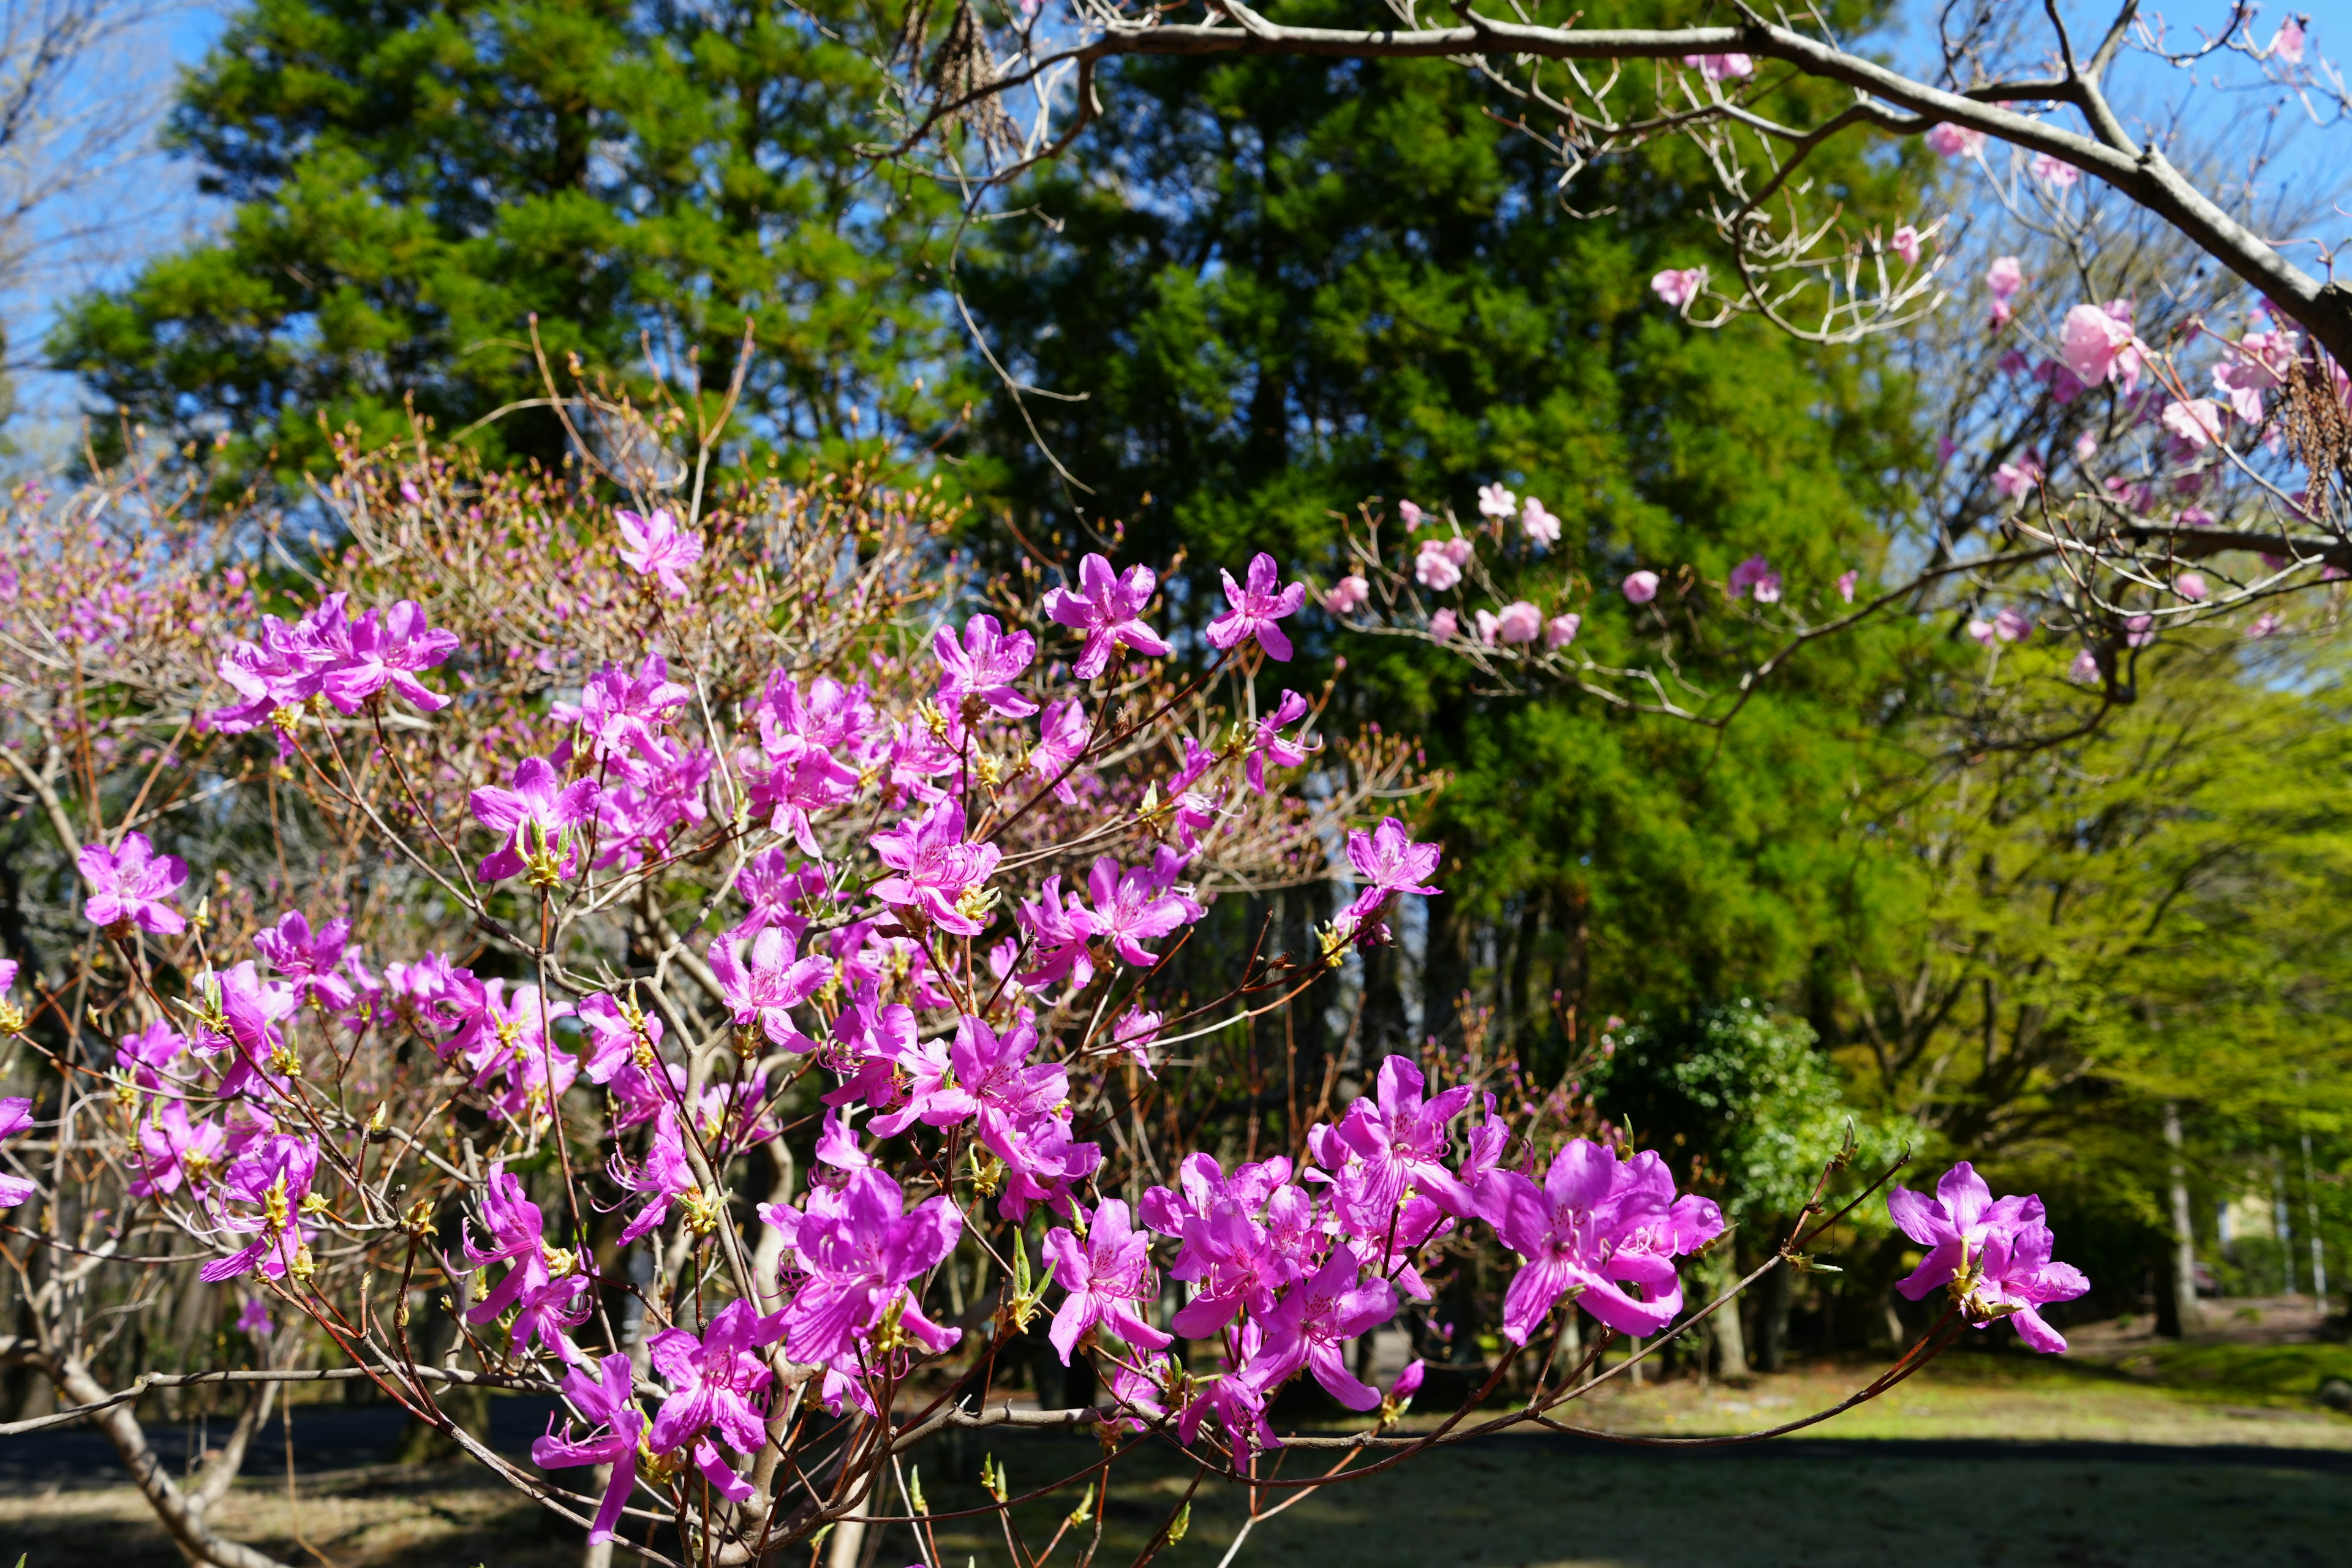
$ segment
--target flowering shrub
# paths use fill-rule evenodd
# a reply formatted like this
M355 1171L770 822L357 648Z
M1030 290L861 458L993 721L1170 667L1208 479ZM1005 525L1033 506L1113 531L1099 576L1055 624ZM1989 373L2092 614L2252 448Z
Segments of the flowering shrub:
M325 495L350 542L285 575L302 590L281 616L214 536L152 510L115 534L94 492L17 513L5 760L73 867L38 974L0 963L0 1021L39 1088L0 1103L9 1258L20 1277L83 1282L26 1294L38 1326L10 1350L101 1426L186 1552L225 1565L267 1562L205 1522L281 1374L362 1379L546 1507L658 1563L746 1563L891 1510L886 1485L910 1449L958 1425L1091 1426L1109 1459L1164 1438L1220 1476L1247 1479L1284 1447L1410 1449L1555 1413L1603 1378L1603 1346L1689 1329L1682 1265L1724 1232L1722 1215L1507 1061L1332 1058L1235 1121L1222 1058L1330 973L1390 935L1402 900L1443 897L1444 856L1388 804L1423 787L1404 745L1318 733L1322 698L1281 685L1306 589L1258 554L1197 640L1164 626L1153 570L1087 555L1065 584L971 581L949 544L954 515L922 493L761 485L698 515L647 500L615 515L583 488L418 460L404 471L355 461ZM1895 1217L1932 1252L1905 1289L1952 1303L1884 1387L1970 1325L2011 1316L2038 1349L2063 1345L2036 1310L2085 1287L2051 1256L2037 1203L1990 1197L1964 1165L1928 1200L1897 1191ZM134 1411L100 1381L121 1324L171 1292L235 1318L260 1373L220 1463L183 1483L154 1464ZM1400 1430L1423 1367L1375 1365L1371 1337L1433 1316L1438 1286L1476 1251L1512 1261L1497 1354L1469 1397L1511 1407ZM1213 976L1186 949L1247 894L1336 877L1355 889L1291 952L1245 931ZM568 1414L519 1466L467 1429L457 1395L482 1385L561 1397ZM1108 1386L1096 1405L1013 1405L998 1384L1028 1337ZM1346 1436L1276 1428L1276 1394L1303 1377L1352 1415ZM1571 642L1577 618L1516 603L1491 618L1497 643ZM1826 1170L1784 1258L1885 1183L1832 1210ZM1489 498L1546 544L1541 503ZM96 1309L109 1258L145 1261ZM1587 1349L1561 1350L1577 1314L1599 1326Z

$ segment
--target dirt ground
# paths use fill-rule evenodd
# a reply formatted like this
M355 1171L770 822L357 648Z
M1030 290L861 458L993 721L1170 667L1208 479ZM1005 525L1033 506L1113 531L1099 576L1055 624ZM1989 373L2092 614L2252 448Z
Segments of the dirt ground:
M1312 1497L1255 1525L1235 1562L1381 1567L1461 1563L1547 1568L1860 1568L1914 1559L1999 1568L2209 1568L2215 1561L2296 1568L2352 1563L2352 1422L2312 1397L2326 1377L2352 1377L2352 1348L2310 1342L2294 1303L2273 1303L2177 1344L2116 1324L2076 1333L2077 1352L2058 1361L1988 1349L1949 1356L1882 1400L1792 1437L1744 1447L1660 1452L1591 1439L1511 1436L1449 1451ZM283 1559L348 1568L532 1568L579 1561L576 1539L465 1467L413 1468L340 1463L364 1443L304 1414L292 1497L276 1444L264 1444L216 1517L226 1531ZM178 1561L136 1497L68 1437L0 1442L0 1565L26 1553L27 1568L169 1568ZM1581 1417L1595 1429L1623 1435L1725 1435L1775 1424L1833 1401L1873 1374L1872 1365L1817 1363L1733 1387L1685 1379L1595 1398ZM1097 1454L1091 1440L1012 1436L926 1450L919 1471L934 1508L972 1505L983 1453L1003 1462L1017 1492L1080 1469ZM1191 1473L1157 1458L1123 1468L1103 1514L1099 1563L1127 1563L1181 1501ZM1216 1568L1247 1515L1244 1493L1204 1486L1194 1498L1185 1538L1158 1561ZM940 1563L1013 1563L1000 1529L943 1526L935 1543ZM1033 1560L1076 1499L1067 1492L1020 1513ZM895 1568L930 1553L895 1531L870 1562ZM1096 1530L1091 1521L1069 1534L1049 1562L1068 1564ZM520 1411L502 1444L544 1417Z

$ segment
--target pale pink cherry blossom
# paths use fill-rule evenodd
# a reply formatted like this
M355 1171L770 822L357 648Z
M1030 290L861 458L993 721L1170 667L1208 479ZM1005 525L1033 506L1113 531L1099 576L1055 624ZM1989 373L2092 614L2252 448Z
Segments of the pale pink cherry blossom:
M666 509L656 509L649 518L625 509L616 513L623 542L617 552L623 562L642 575L656 577L669 597L684 598L689 591L680 573L698 562L705 548L699 536L680 527L677 519Z
M2135 614L2126 618L2126 646L2133 648L2145 647L2155 641L2154 617L2147 614Z
M2011 607L2005 607L1994 615L1992 626L1995 637L2001 643L2012 643L2024 640L2032 635L2032 625L2022 612Z
M2302 18L2291 14L2283 22L2273 37L2269 51L2272 56L2291 65L2300 65L2304 62L2306 35Z
M2264 640L2279 632L2283 624L2280 616L2275 612L2265 612L2255 619L2248 627L2245 635L2249 640Z
M1423 510L1411 500L1401 500L1398 504L1398 512L1408 531L1415 531L1422 525L1425 516Z
M2073 445L2073 450L2078 463L2087 464L2099 449L2099 441L2095 432L2085 430L2079 435Z
M1458 618L1452 609L1442 609L1431 616L1429 629L1431 636L1438 641L1451 641L1458 633Z
M2181 573L2175 580L2174 590L2179 597L2191 602L2202 602L2210 596L2210 586L2201 574L2193 571Z
M2068 669L2069 678L2081 683L2095 683L2101 677L2096 655L2087 647L2078 650Z
M1906 266L1915 267L1919 263L1923 247L1923 237L1915 226L1906 224L1895 229L1888 246L1903 261Z
M1478 641L1488 647L1496 645L1496 633L1500 624L1499 619L1493 612L1482 608L1474 612L1474 628Z
M1682 58L1684 66L1696 68L1706 81L1715 82L1744 79L1753 74L1755 68L1753 58L1748 55L1738 53L1685 55Z
M2006 300L2012 298L2025 286L2021 258L2013 255L1998 258L1990 266L1984 279L1987 287L1997 299Z
M1574 613L1567 613L1551 618L1545 626L1545 645L1548 651L1555 651L1573 643L1580 628L1581 616Z
M1755 592L1759 600L1763 599L1762 586L1769 580L1774 584L1773 596L1778 597L1778 577L1771 571L1767 558L1760 553L1749 557L1736 564L1727 575L1726 583L1726 597L1736 599Z
M1930 150L1948 159L1971 158L1979 155L1988 141L1988 133L1941 121L1928 130L1924 139Z
M2044 476L2043 467L2035 454L2027 451L2014 460L1999 465L1995 472L1993 485L1996 493L2006 499L2021 500L2034 494Z
M1559 517L1549 511L1538 499L1529 495L1523 502L1521 515L1523 531L1531 542L1542 547L1549 547L1558 542L1562 525Z
M1541 634L1543 623L1542 613L1534 604L1525 601L1517 601L1506 606L1497 618L1497 639L1504 644L1531 643Z
M1850 604L1853 602L1859 576L1858 569L1848 569L1836 579L1836 587L1843 603Z
M1705 268L1665 269L1654 274L1650 286L1661 300L1674 309L1682 310L1697 298L1706 282L1707 273Z
M2134 342L2130 324L2118 320L2105 309L2095 304L2079 304L2067 310L2062 328L2061 346L2065 366L2086 388L2103 384L2116 374L2118 356Z
M2186 449L2200 451L2220 438L2222 418L2219 405L2209 398L2168 401L2159 422Z
M1335 616L1345 616L1361 607L1369 599L1369 583L1360 574L1351 574L1339 581L1322 598L1325 609Z
M2047 153L2034 154L2029 165L2032 177L2045 186L2061 190L2070 188L2080 180L2080 171L2072 164Z
M1622 587L1625 597L1633 604L1641 605L1649 603L1656 596L1660 584L1660 575L1653 571L1643 570L1631 574L1623 581Z
M1463 575L1460 564L1453 559L1444 542L1433 539L1423 542L1415 562L1415 576L1422 584L1434 592L1447 592L1459 584Z
M1475 543L1468 538L1457 534L1441 542L1440 546L1450 562L1458 568L1466 568L1475 552Z
M1994 628L1990 622L1981 618L1971 618L1966 625L1967 635L1985 647L1990 647L1994 644Z
M1517 494L1498 481L1481 487L1478 491L1478 510L1483 516L1498 521L1511 516L1517 508L1518 503Z

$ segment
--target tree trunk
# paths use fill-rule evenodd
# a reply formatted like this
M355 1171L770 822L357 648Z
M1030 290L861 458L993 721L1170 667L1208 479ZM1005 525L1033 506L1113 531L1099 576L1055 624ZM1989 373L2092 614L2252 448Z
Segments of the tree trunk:
M2199 1319L2196 1288L2196 1261L2189 1197L2183 1152L2183 1139L2177 1104L2168 1101L2164 1108L2164 1135L2170 1152L2169 1195L2175 1242L2173 1256L2174 1289L2179 1332L2194 1331Z
M1740 1318L1740 1300L1736 1299L1725 1304L1708 1319L1717 1376L1726 1381L1743 1381L1750 1375L1744 1329ZM1736 1281L1739 1273L1735 1257L1730 1255L1727 1249L1708 1272L1710 1300Z

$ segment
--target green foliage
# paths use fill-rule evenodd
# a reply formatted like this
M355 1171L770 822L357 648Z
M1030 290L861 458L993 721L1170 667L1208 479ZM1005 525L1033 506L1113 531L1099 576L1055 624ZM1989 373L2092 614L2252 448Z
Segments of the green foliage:
M319 425L356 426L369 445L409 435L408 398L446 435L543 390L528 337L531 317L560 379L568 355L627 380L654 354L677 376L691 352L714 398L733 370L747 315L761 342L746 403L760 436L835 464L931 430L956 401L944 379L929 237L940 198L880 177L857 151L880 83L859 47L898 19L833 0L810 7L754 0L697 7L631 6L604 1L251 0L184 85L169 137L234 210L219 235L153 260L121 289L88 295L68 311L47 345L51 361L155 432L224 438L217 459L231 475L257 468L275 447L281 474L320 464L327 447ZM492 451L553 458L562 450L556 422L541 409L507 420L481 437Z
M1802 1021L1775 1016L1746 997L1678 1022L1633 1024L1614 1035L1615 1048L1592 1076L1596 1095L1605 1113L1629 1119L1645 1144L1658 1148L1691 1184L1716 1197L1728 1218L1769 1221L1794 1216L1812 1196L1825 1166L1843 1148L1850 1126L1854 1141L1852 1167L1866 1178L1883 1172L1913 1141L1908 1125L1848 1101L1838 1069L1819 1049L1815 1033ZM1852 1218L1864 1230L1885 1229L1884 1205L1864 1205Z

